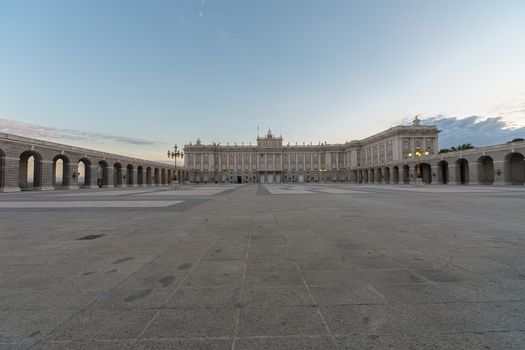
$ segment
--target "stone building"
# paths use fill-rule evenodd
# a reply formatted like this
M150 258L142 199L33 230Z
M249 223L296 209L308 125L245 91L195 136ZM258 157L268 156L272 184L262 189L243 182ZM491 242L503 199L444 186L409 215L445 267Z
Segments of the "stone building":
M329 182L355 182L357 175L352 173L353 169L372 167L381 167L389 164L402 162L419 152L426 156L433 155L437 152L438 138L437 126L424 126L416 118L411 126L396 126L362 140L357 140L341 144L320 143L316 145L297 145L284 144L281 136L277 137L269 131L264 137L258 137L256 145L223 145L217 144L205 145L198 139L196 143L185 146L185 167L189 173L189 181L197 183L306 183Z

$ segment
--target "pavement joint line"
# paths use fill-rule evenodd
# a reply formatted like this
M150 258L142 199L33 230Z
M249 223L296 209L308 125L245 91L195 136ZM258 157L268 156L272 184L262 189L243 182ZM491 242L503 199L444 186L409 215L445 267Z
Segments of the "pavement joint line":
M176 293L179 289L181 285L183 285L185 281L190 275L192 271L196 268L203 258L208 252L211 247L215 244L216 240L212 240L205 251L202 253L194 264L188 271L184 277L177 286L174 290L166 299L162 305L163 307L156 312L153 316L151 320L147 323L135 339L140 339L142 335L146 332L149 327L155 320L162 310L162 309L166 309L164 306ZM199 226L199 227L204 225L203 221ZM221 231L225 229L221 228Z
M242 306L242 299L244 291L245 286L247 266L249 255L249 251L251 243L252 236L253 234L253 230L250 230L250 234L248 239L248 243L245 257L244 261L243 274L241 288L239 295L239 305ZM234 334L232 343L231 350L235 350L236 342L238 335L238 331L240 319L241 308L237 309L235 325ZM254 222L253 213L252 215L252 227Z
M59 329L73 318L78 315L82 313L94 304L101 300L104 297L108 295L115 289L123 283L141 271L147 266L151 264L153 261L157 259L170 248L167 248L161 252L149 262L143 265L140 269L136 271L131 274L114 286L112 287L99 298L97 298L90 303L85 306L74 313L63 322L61 323L45 335L40 339L31 345L30 348L32 348L42 343L47 338L51 336ZM145 224L142 228L146 228L150 225ZM205 225L202 222L198 227ZM136 232L140 229L138 229L133 232ZM181 239L176 240L180 241Z
M73 318L78 315L82 313L94 304L101 300L108 295L115 289L125 281L132 277L154 261L154 260L164 253L162 252L159 254L149 262L145 264L138 270L134 272L114 286L112 287L100 297L96 299L89 303L85 306L74 313L63 322L56 327L38 341L33 344L35 346L42 343L46 338L53 335L55 331L59 329Z
M295 260L294 264L297 271L300 276L303 283L305 287L308 292L310 299L316 310L321 321L332 341L335 347L337 348L337 341L331 331L317 304L315 299L303 275L297 262ZM274 211L272 211L272 215L279 231L282 235L283 233L280 223L276 217Z

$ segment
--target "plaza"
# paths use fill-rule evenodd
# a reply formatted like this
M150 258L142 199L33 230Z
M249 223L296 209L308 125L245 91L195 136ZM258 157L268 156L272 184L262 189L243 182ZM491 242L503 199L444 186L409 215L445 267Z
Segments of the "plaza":
M228 184L184 185L177 191L166 186L7 193L0 193L0 349L402 349L521 349L525 340L525 245L523 208L525 188L521 186L457 186L435 185L418 188L401 184Z

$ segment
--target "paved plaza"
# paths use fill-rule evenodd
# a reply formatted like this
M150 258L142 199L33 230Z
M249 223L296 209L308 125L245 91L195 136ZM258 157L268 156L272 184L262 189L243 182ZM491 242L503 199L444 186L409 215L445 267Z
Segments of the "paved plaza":
M74 191L0 193L0 349L392 349L525 349L525 187L428 186L420 189L410 186L326 184L276 185L187 185L177 191L164 187Z

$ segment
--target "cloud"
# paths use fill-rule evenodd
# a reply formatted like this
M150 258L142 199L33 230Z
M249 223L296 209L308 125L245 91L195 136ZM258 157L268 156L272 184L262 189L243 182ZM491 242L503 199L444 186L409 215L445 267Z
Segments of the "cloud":
M466 143L470 143L476 146L484 146L504 143L516 138L525 138L525 127L515 127L513 123L509 123L501 117L490 117L472 116L465 118L438 116L422 119L422 123L428 125L436 125L441 132L439 134L439 148L445 148Z
M88 132L79 130L55 128L39 126L33 124L21 122L6 118L0 117L0 132L18 135L33 138L66 143L73 140L75 144L81 143L113 145L152 146L163 146L165 143L124 136L118 136L92 132Z

